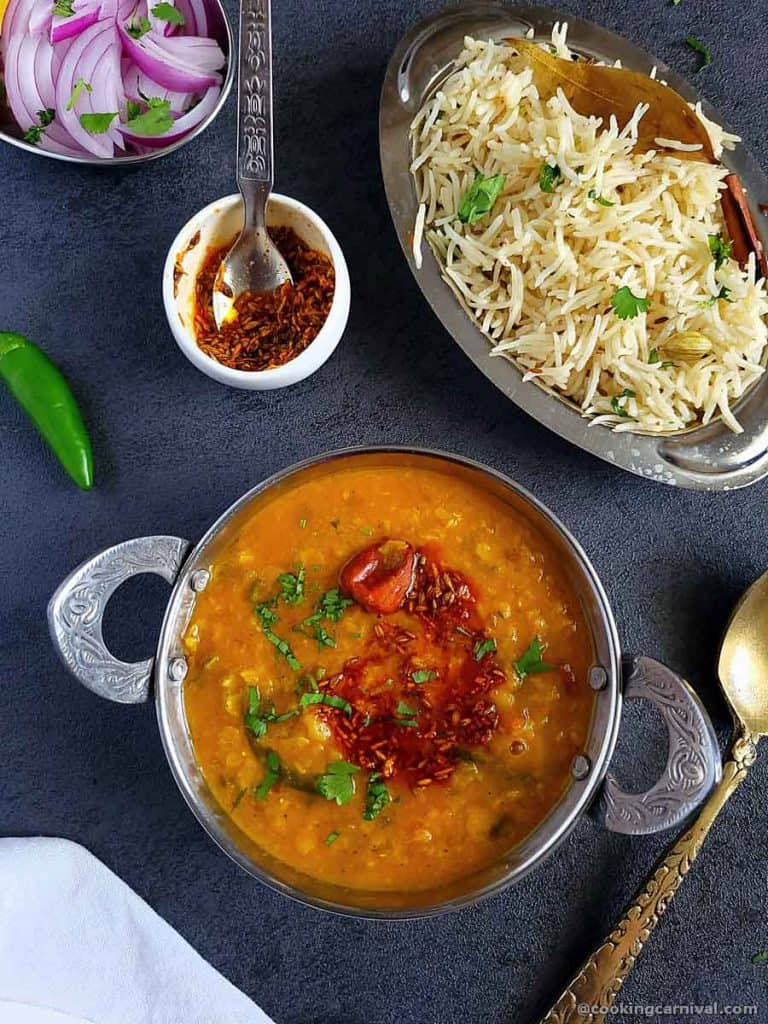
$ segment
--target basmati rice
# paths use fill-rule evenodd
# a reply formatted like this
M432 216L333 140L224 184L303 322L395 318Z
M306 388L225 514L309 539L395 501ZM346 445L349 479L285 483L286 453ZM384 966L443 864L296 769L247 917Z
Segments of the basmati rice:
M420 267L422 236L428 241L440 265L443 277L492 343L492 355L512 359L529 379L573 400L585 416L619 431L674 432L720 415L732 430L741 431L731 406L764 371L761 363L767 342L765 282L758 280L754 256L744 271L730 258L716 271L707 236L725 233L719 200L726 169L659 151L635 152L638 125L647 108L640 104L625 126L576 113L562 92L542 102L532 81L532 72L508 45L467 38L454 70L422 108L412 124L413 171L419 205L413 240L415 263ZM472 225L458 220L458 206L478 171L486 177L505 174L504 189L489 213ZM648 312L623 321L611 309L611 297L623 286L652 303ZM739 141L706 118L697 104L694 110L708 129L716 156ZM561 171L554 192L542 192L538 175L545 161ZM692 332L709 342L709 352L686 355L680 336ZM565 25L557 25L551 40L557 55L569 59ZM690 150L683 143L658 139L659 145ZM716 298L724 287L730 301Z

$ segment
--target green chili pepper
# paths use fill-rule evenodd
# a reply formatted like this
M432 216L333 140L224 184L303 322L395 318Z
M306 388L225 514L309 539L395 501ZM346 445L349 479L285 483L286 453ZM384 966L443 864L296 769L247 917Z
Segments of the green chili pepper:
M80 488L88 491L93 485L93 471L92 450L88 434L76 401L65 378L43 351L23 336L8 332L0 332L0 375L69 475Z

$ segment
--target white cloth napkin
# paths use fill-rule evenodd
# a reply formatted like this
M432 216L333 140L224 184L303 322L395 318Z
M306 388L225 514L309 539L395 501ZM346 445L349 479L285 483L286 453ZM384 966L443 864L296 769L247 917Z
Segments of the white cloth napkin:
M272 1024L270 1018L199 956L188 943L126 885L83 847L66 840L51 838L0 839L0 1019L3 1024L14 1024L14 1013L2 1001L47 1008L98 1024Z

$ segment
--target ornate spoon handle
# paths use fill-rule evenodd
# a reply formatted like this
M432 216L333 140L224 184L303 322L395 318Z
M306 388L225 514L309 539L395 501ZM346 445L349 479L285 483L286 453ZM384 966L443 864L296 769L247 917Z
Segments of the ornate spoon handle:
M272 65L271 28L271 0L241 0L240 19L237 170L238 184L246 205L246 223L259 224L263 223L265 205L273 184Z
M744 779L756 756L755 740L746 730L738 730L734 737L729 757L724 764L722 779L704 804L696 820L668 852L608 938L584 964L554 1005L542 1019L542 1024L603 1024L626 978L656 925L670 903L699 852L712 825L727 801Z

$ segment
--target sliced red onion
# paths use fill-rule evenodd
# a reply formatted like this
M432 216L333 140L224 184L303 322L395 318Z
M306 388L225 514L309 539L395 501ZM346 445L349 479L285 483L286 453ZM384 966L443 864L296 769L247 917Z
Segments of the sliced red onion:
M127 140L152 149L161 148L179 140L198 125L215 107L221 92L219 85L209 88L198 104L185 114L176 119L172 127L166 132L161 135L155 136L140 135L132 131L124 125L119 126L121 131Z
M220 95L221 69L226 61L218 42L206 37L211 26L218 23L215 10L205 7L210 0L169 0L185 18L184 26L176 26L152 15L151 9L156 0L72 0L73 14L67 17L53 14L53 0L9 0L3 21L0 44L5 86L10 109L23 133L40 123L40 111L55 109L55 118L41 133L37 146L50 152L107 158L127 148L142 154L175 143L200 124L215 107ZM126 116L126 96L140 103L145 96L168 101L175 122L162 136L144 137L126 128L119 118ZM81 114L114 113L119 112L105 132L93 134L82 127ZM151 29L137 40L125 28L135 18L147 18ZM67 110L80 80L89 88L79 86L72 110Z
M139 102L145 97L157 98L169 101L171 112L179 114L186 112L190 107L195 97L194 93L184 93L166 89L159 85L142 72L135 64L129 64L123 71L123 82L126 97Z
M114 138L111 133L91 134L80 124L80 116L85 113L106 113L119 110L120 106L115 106L115 88L110 84L109 75L121 82L120 46L115 21L105 20L97 23L79 35L72 44L63 62L56 85L56 110L60 122L83 149L99 157L108 158L114 156ZM75 85L81 79L92 86L91 92L82 89L73 109L67 110ZM106 62L97 82L93 80L102 60Z
M124 51L141 70L161 86L179 92L201 92L211 86L219 84L222 78L215 71L223 65L225 60L223 52L215 41L198 37L177 36L161 37L150 31L139 39L132 38L123 25L119 26ZM199 40L198 46L180 50L177 44L187 40Z
M73 5L74 13L70 16L53 15L51 22L50 34L51 42L55 44L76 36L91 26L99 19L102 0L74 0Z
M31 35L36 36L40 34L46 30L50 24L53 16L53 3L44 0L40 3L36 3L29 15L28 29Z

